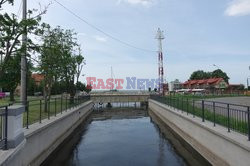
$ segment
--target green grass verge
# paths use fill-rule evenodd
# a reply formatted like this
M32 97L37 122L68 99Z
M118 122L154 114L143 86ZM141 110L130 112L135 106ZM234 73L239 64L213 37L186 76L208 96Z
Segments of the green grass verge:
M45 105L44 100L34 100L29 102L28 111L28 121L27 118L27 111L23 113L23 126L26 127L27 125L27 120L29 125L34 124L32 123L40 122L40 120L48 119L49 117L53 117L58 115L59 114L60 114L68 109L78 105L88 100L75 100L74 103L71 104L69 100L59 98L57 99L51 99L51 100L48 104L48 109L49 110L45 111Z
M230 117L229 119L225 116L220 114L211 112L211 110L205 109L204 110L204 119L210 121L228 128L228 125L231 130L233 130L239 132L243 134L247 134L248 132L248 125L246 121L243 121L238 119L234 117ZM159 97L161 98L156 98L156 100L162 103L166 104L182 111L188 114L191 114L202 119L203 115L202 108L196 107L198 106L193 106L193 100L190 99L192 98L185 97L187 98L178 97L173 98L172 96L170 101L170 97Z

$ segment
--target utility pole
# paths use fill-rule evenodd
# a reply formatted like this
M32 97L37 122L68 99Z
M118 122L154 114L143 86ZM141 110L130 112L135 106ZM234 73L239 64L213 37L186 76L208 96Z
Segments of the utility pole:
M247 77L247 91L250 90L249 87L249 79L250 77ZM250 67L249 65L249 69L250 71Z
M27 27L25 27L25 32L22 36L22 41L23 53L21 57L21 92L20 90L21 96L21 100L22 104L26 105L27 101L27 61L26 57L27 53ZM23 0L23 18L21 19L26 20L27 18L27 0Z
M163 95L164 91L163 86L164 70L163 65L163 58L162 45L162 41L165 37L164 38L163 32L159 27L157 33L156 38L158 41L158 66L159 82L159 94L162 95Z

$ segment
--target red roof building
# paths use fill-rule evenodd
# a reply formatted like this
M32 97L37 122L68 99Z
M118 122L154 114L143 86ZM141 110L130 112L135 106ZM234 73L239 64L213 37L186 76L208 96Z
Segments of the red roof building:
M183 88L188 89L209 89L207 90L212 89L225 89L229 86L228 85L223 78L209 78L211 79L195 80L190 80L183 83Z
M40 84L44 79L44 75L42 74L32 74L31 76L35 81L37 85L41 85Z

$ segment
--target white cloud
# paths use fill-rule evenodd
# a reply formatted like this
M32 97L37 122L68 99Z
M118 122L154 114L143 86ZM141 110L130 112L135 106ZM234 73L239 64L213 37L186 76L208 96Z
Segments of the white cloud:
M134 5L139 5L148 6L153 4L155 0L118 0L118 4L122 3L120 2L124 2Z
M104 37L102 37L97 35L93 37L95 38L94 39L100 42L107 42L107 39Z
M240 16L249 15L250 13L250 0L234 0L230 3L229 3L228 7L225 12L226 15L229 16Z

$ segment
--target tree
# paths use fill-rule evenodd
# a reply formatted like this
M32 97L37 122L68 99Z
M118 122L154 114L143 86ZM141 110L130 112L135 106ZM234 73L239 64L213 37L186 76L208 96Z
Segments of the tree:
M5 13L0 13L0 81L0 85L6 90L10 91L10 100L14 102L14 92L17 86L20 82L20 74L21 70L20 67L21 55L22 55L28 51L27 57L30 52L37 51L38 47L30 38L27 38L27 41L25 45L21 45L21 38L20 40L21 35L29 33L35 35L37 30L39 26L39 23L41 19L41 15L45 14L47 10L48 5L44 10L37 14L38 15L33 16L33 11L31 10L28 11L28 19L19 21L17 16L15 14ZM15 0L0 0L0 11L5 3L13 5ZM29 67L29 60L28 65Z
M82 50L81 52L81 49L79 45L79 51L78 49L79 53L76 57L77 67L77 71L76 75L77 81L76 81L78 84L79 80L79 79L83 66L84 63L85 65L84 58L81 54Z
M21 58L20 54L19 54L15 56L11 56L9 60L5 65L4 63L4 70L2 72L2 76L0 78L0 86L6 90L10 92L10 101L14 101L14 94L15 90L18 85L19 84L21 75L20 70L20 64ZM3 65L2 63L1 66Z
M60 70L62 65L62 59L63 49L65 49L62 44L63 44L63 39L64 37L63 30L58 27L54 29L53 29L47 24L42 24L42 28L39 33L41 34L43 43L41 48L40 51L38 68L39 72L45 76L44 81L44 93L45 107L45 111L47 111L48 102L50 99L51 94L51 90L53 83L57 81L57 80L60 76Z
M43 43L42 47L40 51L39 60L40 60L38 69L42 75L43 73L45 77L44 82L44 92L45 106L51 95L52 86L59 81L61 82L65 82L67 88L67 92L71 95L71 103L74 101L73 98L75 94L75 87L74 80L77 73L77 67L83 62L83 58L79 52L76 56L75 51L78 47L75 36L76 34L71 30L65 30L60 27L52 28L47 24L42 24L42 28L40 32L42 34L42 39Z
M190 77L190 80L195 80L206 79L211 78L211 73L209 72L205 72L202 70L198 70L194 72L193 72Z
M214 70L212 73L212 76L210 77L215 78L222 78L226 81L225 82L229 83L229 79L230 79L225 72L224 72L220 69L216 69L218 70Z
M44 11L42 11L35 16L33 18L33 11L31 10L28 11L28 19L19 21L16 15L14 14L7 14L9 13L0 14L0 49L1 63L5 63L7 64L10 59L10 57L15 55L16 52L21 51L27 50L29 52L33 51L37 51L38 47L29 37L27 41L26 45L21 45L21 38L20 40L21 35L26 34L36 34L39 27L39 23L41 19L41 15L45 14L47 9L47 6ZM2 76L3 72L3 65L0 69L0 77ZM13 1L8 1L9 2L13 4ZM6 2L6 1L2 0L2 2Z
M3 4L8 3L12 5L13 5L14 1L15 0L0 0L0 11L1 9Z
M77 82L76 85L76 89L82 91L84 91L88 93L92 90L92 87L89 85L86 86L86 84L84 84L81 82Z
M192 73L190 77L190 80L199 80L213 78L223 78L225 81L226 82L228 83L230 78L227 75L227 74L220 69L216 69L218 70L214 70L213 72L206 72L202 70L198 70Z

